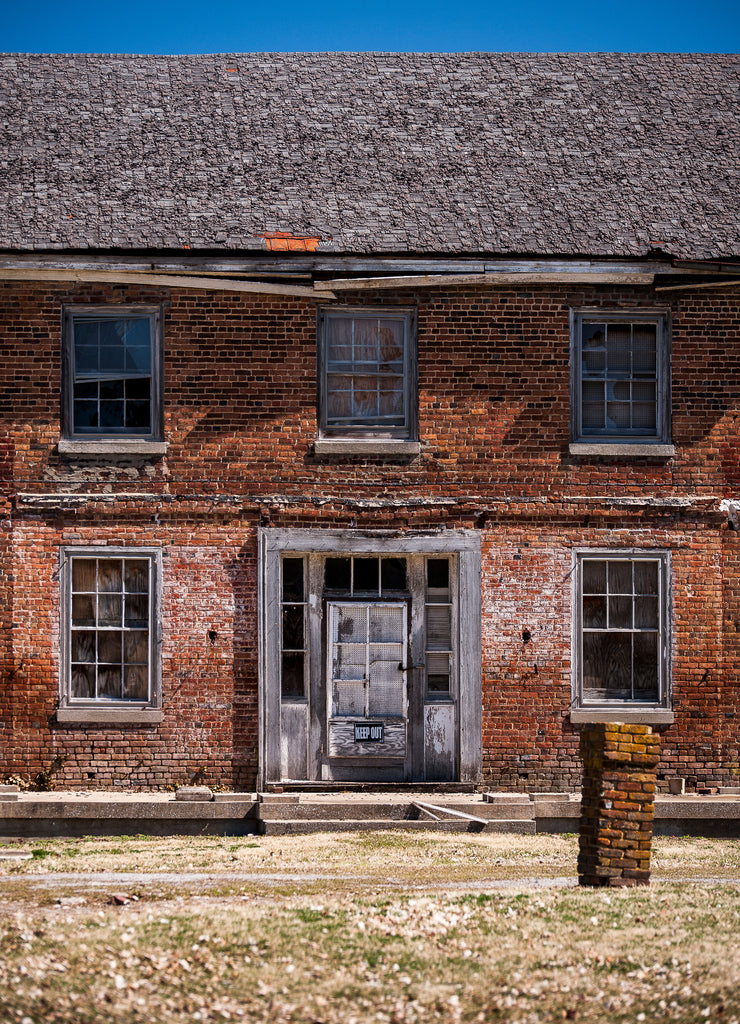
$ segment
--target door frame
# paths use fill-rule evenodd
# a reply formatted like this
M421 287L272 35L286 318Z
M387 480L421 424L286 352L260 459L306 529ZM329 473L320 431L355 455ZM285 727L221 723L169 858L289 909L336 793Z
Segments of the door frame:
M459 681L456 730L457 736L456 778L463 782L479 782L481 778L482 745L481 644L481 534L474 530L441 530L437 533L376 531L263 527L258 529L258 652L259 788L281 779L280 613L281 559L284 555L399 555L456 556L459 630L458 636L457 669ZM321 721L326 704L326 695L323 691L318 702L306 707L305 733L307 778L321 778L315 743L311 738L321 734ZM313 617L308 669L311 679L325 679L324 651L322 643L323 611L320 607ZM314 594L319 594L318 581L306 570L307 599L310 604ZM294 714L299 706L294 705L290 710Z

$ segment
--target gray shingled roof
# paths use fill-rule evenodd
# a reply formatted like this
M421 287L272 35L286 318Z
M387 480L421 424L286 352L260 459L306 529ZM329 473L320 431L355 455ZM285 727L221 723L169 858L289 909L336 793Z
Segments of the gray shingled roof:
M7 197L0 210L0 247L9 249L124 248L254 249L264 247L264 232L284 231L321 237L321 250L356 252L487 253L638 255L657 245L688 259L740 255L738 57L734 55L361 54L160 56L0 55L0 187Z

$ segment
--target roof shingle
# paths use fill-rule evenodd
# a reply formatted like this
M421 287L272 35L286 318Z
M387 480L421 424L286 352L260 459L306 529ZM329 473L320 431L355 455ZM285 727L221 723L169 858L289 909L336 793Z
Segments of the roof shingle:
M264 249L266 232L287 232L320 238L319 251L597 255L636 256L658 246L684 258L703 259L740 254L738 64L737 55L592 54L343 54L178 56L0 55L0 178L5 199L0 210L0 247L7 249Z

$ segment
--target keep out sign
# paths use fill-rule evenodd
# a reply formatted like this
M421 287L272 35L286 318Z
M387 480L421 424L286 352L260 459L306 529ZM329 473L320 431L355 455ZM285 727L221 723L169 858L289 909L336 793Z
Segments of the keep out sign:
M384 723L354 723L354 742L383 742L384 738Z

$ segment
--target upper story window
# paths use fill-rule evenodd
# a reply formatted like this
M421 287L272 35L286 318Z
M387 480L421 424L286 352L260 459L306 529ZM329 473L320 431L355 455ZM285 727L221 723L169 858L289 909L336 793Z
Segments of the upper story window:
M667 317L663 312L580 310L573 313L572 366L572 438L576 443L670 444L670 383Z
M161 312L159 307L88 307L73 306L65 308L63 427L65 437L76 440L123 439L159 440L162 436Z
M319 310L318 339L319 421L321 435L328 438L366 438L416 440L417 424L416 359L416 318L413 310L359 308Z

